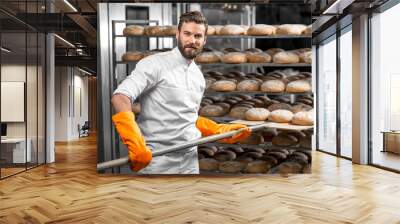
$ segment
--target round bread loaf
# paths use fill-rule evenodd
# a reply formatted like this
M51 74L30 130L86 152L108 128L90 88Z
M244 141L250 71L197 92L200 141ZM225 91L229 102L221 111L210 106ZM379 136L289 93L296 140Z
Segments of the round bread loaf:
M267 63L271 62L272 58L269 54L263 52L259 52L257 53L247 53L247 62L250 63Z
M200 109L200 114L201 116L212 117L217 117L226 115L224 110L221 106L213 105L208 105Z
M258 91L260 87L260 83L258 81L254 80L244 80L239 83L238 82L237 89L239 91Z
M212 78L207 78L205 79L206 83L206 89L211 89L213 83L216 82L216 79Z
M311 111L302 111L295 114L294 115L292 120L292 124L301 125L310 126L314 124L313 116L313 112Z
M171 25L167 26L164 26L162 32L161 30L161 34L159 35L171 36L175 36L177 31L177 26Z
M269 111L271 112L277 110L291 110L291 106L289 104L285 103L275 103L271 105L268 108Z
M218 81L217 81L212 84L211 89L215 91L219 91L224 92L234 91L236 88L236 83L232 81L222 80Z
M288 51L284 51L286 52L282 52L276 53L273 57L273 62L279 64L290 64L299 63L299 56L295 53Z
M262 84L260 87L261 91L264 92L275 93L280 92L284 92L285 90L285 83L280 80L276 80L277 79L273 80L268 80L263 83Z
M198 153L200 153L207 156L208 157L213 157L215 153L216 152L212 149L207 147L198 147Z
M253 151L249 152L245 152L243 155L243 156L250 157L254 159L258 159L262 157L262 153ZM247 149L246 151L248 151Z
M281 164L280 164L278 168L278 172L283 175L291 173L301 173L303 167L299 163L293 162L285 162Z
M311 106L301 103L297 104L291 107L291 111L295 114L302 111L309 111L313 109Z
M304 35L311 35L312 33L312 25L308 25L306 29L301 33Z
M299 142L299 146L303 148L311 148L311 137L307 136L309 137L301 138L300 138Z
M243 148L237 146L233 146L231 147L227 147L223 149L226 150L234 152L236 155L242 154L244 152Z
M287 123L291 122L291 121L293 117L293 113L289 110L283 110L279 109L271 112L268 118L268 120L279 123Z
M245 52L248 53L262 53L263 51L261 49L257 48L248 48L250 49L246 49Z
M144 30L144 34L150 36L159 36L164 35L163 33L166 28L167 27L162 26L158 26L159 25L155 26L145 26Z
M278 159L277 159L271 155L268 155L266 154L264 155L259 159L265 161L271 165L271 167L272 167L278 164Z
M287 157L287 155L281 152L273 151L274 152L270 152L266 153L266 156L271 156L277 160L278 162L278 163L285 160Z
M268 53L272 58L276 53L283 52L286 50L280 48L271 48L267 50L266 53Z
M252 36L263 36L274 35L276 32L276 27L274 26L262 24L255 24L257 25L250 26L248 30L247 31L247 35Z
M229 113L229 117L231 117L237 119L244 119L246 111L249 110L249 107L245 107L241 106L239 107L233 107Z
M126 36L139 36L144 35L144 28L143 26L135 25L132 25L125 27L123 31L123 35Z
M248 152L256 152L260 154L264 154L265 153L265 149L264 149L260 147L253 147L251 148L245 148L245 151ZM257 158L259 158L258 156Z
M247 165L244 171L247 173L266 173L270 170L271 166L270 164L265 161L259 160L255 160L257 161L249 162Z
M280 134L276 136L272 139L272 144L276 146L280 146L287 147L296 145L298 141L298 139L294 136L292 135Z
M307 26L302 24L282 24L284 25L279 25L277 28L276 33L280 35L301 35L307 28Z
M195 62L198 63L219 63L221 60L220 56L216 54L213 52L203 52L201 53L195 57Z
M214 105L222 107L224 111L224 114L227 114L230 110L231 107L230 104L223 102L217 102L219 103L215 103Z
M236 154L234 152L227 150L221 150L217 152L216 152L214 156L214 160L215 158L216 160L221 162L226 161L230 161L235 159L236 158Z
M215 30L215 35L221 35L221 29L224 27L221 25L213 25L213 26Z
M138 102L136 102L132 104L132 110L134 114L139 114L141 111L141 104Z
M242 163L245 165L247 165L247 163L254 161L253 158L244 156L241 156L239 157L234 160Z
M214 26L208 25L207 31L207 35L216 35L216 30Z
M219 165L218 161L212 158L204 158L199 160L199 166L200 170L207 171L214 171L218 170Z
M299 93L310 92L311 90L311 85L309 81L305 79L300 79L302 80L297 80L289 82L286 86L286 91L292 93Z
M133 61L137 61L141 60L144 56L142 52L137 51L133 51L131 52L127 52L122 55L122 61L128 61L126 62Z
M262 135L255 133L254 132L251 136L245 139L239 140L240 145L241 144L256 145L258 145L264 143L264 140Z
M263 121L267 120L270 112L267 109L263 108L253 108L248 110L247 110L245 114L245 118L246 120L255 121Z
M307 51L307 52L300 53L299 56L300 63L306 63L311 64L312 60L312 53L311 51Z
M239 25L226 25L220 30L219 34L222 35L241 35L245 34L246 30L245 27L243 27Z
M236 161L224 161L226 162L221 162L219 165L219 169L221 172L228 173L237 173L243 170L244 166L244 164L240 162Z
M247 55L245 53L237 52L230 52L232 53L228 53L224 55L223 54L221 61L224 63L231 64L235 64L246 63L247 61Z

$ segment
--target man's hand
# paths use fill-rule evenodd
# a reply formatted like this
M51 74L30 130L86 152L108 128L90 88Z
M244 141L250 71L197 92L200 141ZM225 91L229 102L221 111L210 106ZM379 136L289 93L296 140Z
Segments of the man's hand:
M124 111L113 115L112 120L121 138L123 143L127 146L128 150L129 158L131 162L131 169L135 171L139 171L141 169L145 167L151 162L152 158L152 152L146 147L145 140L141 134L140 130L138 126L135 121L134 113L130 111Z
M244 130L230 138L228 138L220 140L220 141L224 143L233 144L241 140L243 140L247 138L251 135L251 129L246 126L247 125L237 124L218 124L215 122L206 118L199 116L199 117L196 123L196 127L200 130L203 136L207 136L217 134L225 133L227 132L244 128Z

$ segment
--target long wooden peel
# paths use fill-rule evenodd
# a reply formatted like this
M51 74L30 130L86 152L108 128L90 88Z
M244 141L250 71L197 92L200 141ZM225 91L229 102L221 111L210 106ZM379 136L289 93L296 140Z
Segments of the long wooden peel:
M244 129L240 129L238 130L232 131L220 134L210 136L191 141L181 144L169 147L153 152L152 156L154 157L177 151L195 146L203 144L217 141L222 139L231 137L241 132ZM130 163L129 158L130 157L124 157L118 159L112 160L105 162L97 164L97 169L98 171L110 168L121 166ZM258 124L260 125L249 126L249 127L252 131L256 131L264 128L267 127L267 124Z

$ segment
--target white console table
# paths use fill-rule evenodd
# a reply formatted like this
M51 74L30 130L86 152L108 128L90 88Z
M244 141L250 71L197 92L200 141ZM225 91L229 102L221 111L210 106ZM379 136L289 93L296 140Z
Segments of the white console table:
M27 138L25 142L25 138L7 138L5 139L1 139L1 148L2 152L1 152L3 159L4 157L3 156L5 153L11 156L12 153L12 163L20 163L31 162L31 145L32 143L30 138ZM27 142L26 153L25 152L25 146Z

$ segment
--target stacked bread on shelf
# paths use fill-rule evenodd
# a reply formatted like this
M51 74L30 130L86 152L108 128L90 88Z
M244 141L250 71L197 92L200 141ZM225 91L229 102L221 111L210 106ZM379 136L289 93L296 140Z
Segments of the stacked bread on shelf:
M207 145L198 147L199 166L201 171L211 172L232 173L249 173L253 174L262 173L309 173L309 166L311 163L312 158L311 151L306 149L280 148L269 148L262 146L251 146L235 145L225 146Z
M283 35L288 36L311 35L311 25L309 26L301 24L288 24L278 25L256 24L251 26L241 25L229 24L224 26L218 25L208 25L207 35L212 36L216 35L229 36L268 36ZM174 36L177 30L177 26L171 25L147 25L143 26L139 25L129 25L124 28L123 33L124 36Z
M264 74L255 72L246 74L239 71L235 71L225 74L215 71L211 71L204 74L206 81L206 89L210 91L225 92L239 91L248 92L278 93L306 93L311 91L311 74L308 72L301 72L289 69L284 70L277 70Z
M243 119L241 120L258 121L269 121L279 123L290 123L296 125L312 126L314 122L313 113L313 98L307 95L303 96L297 96L297 100L292 104L290 104L290 99L283 97L277 97L273 98L265 96L257 96L253 97L245 94L235 94L223 97L211 96L207 96L203 98L199 112L200 116L213 117L226 117L232 120Z

